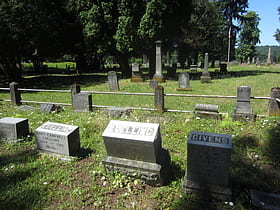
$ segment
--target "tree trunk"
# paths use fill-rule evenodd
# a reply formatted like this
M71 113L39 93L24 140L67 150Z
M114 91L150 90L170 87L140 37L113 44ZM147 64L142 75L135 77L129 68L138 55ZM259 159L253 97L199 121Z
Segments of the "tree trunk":
M128 55L126 54L120 53L116 53L116 57L118 62L120 66L120 69L122 73L122 77L125 78L130 78L132 73L132 71L129 67L128 59Z
M21 57L19 56L12 56L3 58L0 59L1 65L1 69L4 73L5 76L9 78L8 79L9 83L14 81L19 83L21 82L23 78L22 77L22 70Z

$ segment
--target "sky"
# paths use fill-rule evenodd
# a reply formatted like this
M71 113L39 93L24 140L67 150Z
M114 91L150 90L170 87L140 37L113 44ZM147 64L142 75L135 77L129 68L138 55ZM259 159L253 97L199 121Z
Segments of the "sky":
M249 6L248 11L254 11L258 14L261 19L258 27L261 31L260 35L260 39L261 43L257 44L262 46L267 45L274 45L278 46L280 45L275 39L274 35L278 27L279 30L280 28L280 22L279 20L280 16L278 13L278 7L280 7L280 0L249 0Z

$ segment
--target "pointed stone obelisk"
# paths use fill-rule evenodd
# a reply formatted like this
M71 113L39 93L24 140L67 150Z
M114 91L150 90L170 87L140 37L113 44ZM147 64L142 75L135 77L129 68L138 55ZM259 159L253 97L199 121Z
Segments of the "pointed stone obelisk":
M156 71L153 77L153 80L156 80L160 82L165 82L164 77L162 73L162 69L161 52L161 43L163 42L159 41L156 41Z

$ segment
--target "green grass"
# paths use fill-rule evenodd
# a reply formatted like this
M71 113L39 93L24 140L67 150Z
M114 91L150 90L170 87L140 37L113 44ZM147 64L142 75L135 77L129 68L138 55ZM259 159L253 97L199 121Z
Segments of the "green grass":
M133 111L129 117L111 118L105 115L101 109L88 113L79 113L73 112L71 107L65 107L63 112L49 114L37 111L22 111L6 102L0 102L0 117L19 117L28 118L31 134L24 142L10 144L4 141L0 141L0 209L148 209L251 209L248 191L252 188L268 192L280 193L280 168L279 117L260 117L255 123L233 122L229 116L225 116L222 121L199 119L194 118L192 114L167 112L160 114L149 111ZM171 158L171 179L169 185L158 187L153 187L146 185L139 180L133 180L119 174L106 174L101 163L106 153L102 137L102 133L111 119L115 119L140 122L159 123L161 128L162 143L164 147L168 148ZM233 192L232 200L235 205L229 206L223 202L202 200L194 195L184 195L181 190L181 186L186 168L186 141L190 131L201 131L228 134L233 135L233 148L230 179L230 186ZM230 66L231 76L223 79L213 78L211 84L201 84L199 80L191 80L192 92L182 92L188 94L219 95L236 95L236 88L241 85L251 86L252 90L252 96L269 96L271 87L279 86L280 67ZM71 162L63 161L38 153L34 135L35 129L47 121L79 126L81 143L85 155ZM89 74L84 76L46 75L39 77L26 77L23 87L34 88L59 89L68 89L73 82L79 82L83 90L89 90L108 91L108 85L105 81L107 76ZM173 109L194 110L195 103L206 103L219 105L219 111L231 114L235 105L235 99L213 99L197 98L165 97L166 108ZM147 96L117 96L93 94L93 104L126 107L142 107L153 108L153 97ZM21 95L24 100L71 103L70 93L34 93L28 92ZM127 79L120 81L120 92L152 92L147 81L143 83L132 83ZM255 114L266 115L267 100L252 100L252 107ZM162 84L166 93L177 93L178 81L167 78L167 82ZM9 99L9 93L1 91L0 99ZM28 104L37 108L41 105Z

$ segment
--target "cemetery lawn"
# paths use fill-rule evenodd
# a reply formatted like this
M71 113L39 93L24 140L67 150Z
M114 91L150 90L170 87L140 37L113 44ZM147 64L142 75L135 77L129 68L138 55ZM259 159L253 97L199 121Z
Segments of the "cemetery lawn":
M165 97L165 108L177 110L194 110L195 104L202 103L219 105L219 111L224 113L223 120L197 119L192 113L165 112L161 114L150 111L133 110L129 116L112 118L104 114L103 109L96 109L92 112L86 113L75 113L70 106L63 106L63 111L56 113L46 113L38 111L41 104L27 104L38 109L31 111L22 111L8 102L0 102L0 117L13 117L28 118L31 134L21 142L15 143L0 140L0 209L248 209L252 208L249 191L255 189L266 192L280 194L280 117L266 117L266 112L268 101L263 99L252 100L251 105L254 113L258 115L256 122L235 122L231 120L231 115L235 106L235 99L231 99L176 97ZM139 122L160 123L163 148L168 148L171 159L171 175L170 180L166 185L158 187L149 186L139 180L135 180L117 173L106 174L102 164L102 160L106 154L102 134L111 119ZM233 148L229 184L233 194L231 202L221 202L214 200L204 200L194 194L184 195L181 188L186 167L187 150L187 137L191 131L210 132L233 135ZM279 86L280 67L231 66L228 75L219 75L214 73L214 69L209 69L213 75L211 84L202 84L194 75L190 83L192 91L180 92L176 91L178 84L177 79L167 78L167 82L162 84L165 93L181 93L199 95L220 95L235 96L237 86L250 86L252 90L251 96L269 96L271 88ZM82 152L81 156L70 161L62 160L38 152L34 135L35 129L47 121L79 126ZM25 76L23 88L62 89L68 89L75 82L81 84L81 90L108 91L105 74L71 75L49 75L38 76ZM93 104L123 107L134 107L153 108L153 97L147 96L105 95L93 94ZM64 103L71 103L70 93L26 92L22 94L22 100ZM148 81L141 83L131 83L129 79L122 79L120 83L120 92L136 92L153 93ZM9 94L4 91L0 91L0 99L9 99ZM9 87L2 82L0 87Z

